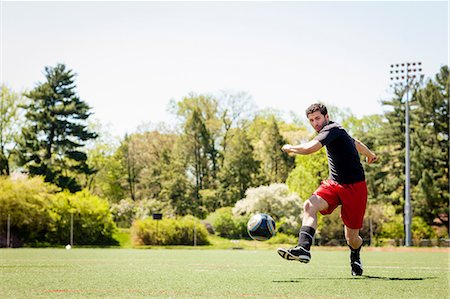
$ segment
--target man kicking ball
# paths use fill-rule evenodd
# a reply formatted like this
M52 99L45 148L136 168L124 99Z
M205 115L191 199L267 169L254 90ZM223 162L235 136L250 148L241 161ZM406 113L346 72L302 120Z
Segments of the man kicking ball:
M369 164L377 160L377 156L361 142L353 138L338 124L330 120L326 107L321 104L313 104L306 110L306 114L311 124L318 134L313 140L299 145L286 144L281 149L287 153L307 155L316 152L326 145L330 175L328 179L321 182L320 186L304 204L304 215L299 235L298 245L289 249L281 248L277 249L278 254L285 259L307 263L311 260L310 248L317 225L317 213L319 212L324 215L332 213L338 205L342 205L341 212L341 218L345 226L345 238L351 251L350 255L351 273L355 276L361 276L364 270L359 256L363 241L358 232L362 227L367 201L367 189L364 171L360 161L359 153L364 154Z

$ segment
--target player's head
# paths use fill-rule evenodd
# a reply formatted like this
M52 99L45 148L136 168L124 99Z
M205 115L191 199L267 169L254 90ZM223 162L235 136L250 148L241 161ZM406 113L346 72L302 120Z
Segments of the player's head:
M329 120L327 109L325 105L319 103L315 103L308 107L306 111L306 115L309 120L312 127L318 132L326 125L328 124Z

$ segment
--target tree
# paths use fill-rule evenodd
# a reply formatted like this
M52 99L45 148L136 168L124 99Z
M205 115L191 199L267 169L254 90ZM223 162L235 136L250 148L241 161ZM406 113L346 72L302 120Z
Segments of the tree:
M382 101L382 103L388 110L384 114L384 120L382 129L378 135L379 145L376 152L380 159L378 163L383 164L381 184L380 187L381 191L378 198L383 202L393 204L397 209L397 213L402 213L404 203L405 161L405 106L402 99L405 91L405 89L395 89L393 99Z
M284 183L288 176L294 165L294 157L288 155L281 150L282 146L287 143L283 136L281 134L277 123L274 117L272 117L269 122L268 126L261 136L263 141L262 162L264 171L271 183Z
M222 153L226 153L227 149L228 141L233 138L233 130L231 129L238 128L242 129L247 125L252 113L255 109L251 96L244 92L233 93L227 92L223 92L218 102L218 112L220 119L222 122L222 140L221 144L222 148ZM222 159L221 161L223 166L224 159L221 154Z
M20 105L23 104L23 100L22 96L14 92L6 86L2 84L0 92L0 175L9 175L11 168L10 162L12 153L14 152L20 133L21 126L23 126L20 110Z
M137 186L139 182L139 175L142 169L143 169L143 165L140 165L137 161L139 154L135 147L135 137L132 135L126 135L123 141L116 152L116 156L120 162L120 165L123 170L124 178L123 182L121 182L124 187L124 189L128 191L129 196L133 201L137 201Z
M186 154L189 158L189 164L195 183L195 191L194 196L200 202L200 190L212 188L215 188L217 184L217 174L219 170L218 157L219 159L218 143L221 123L217 116L217 100L207 95L201 95L191 94L181 101L172 105L177 107L172 109L180 118L183 131L183 143Z
M254 150L249 139L244 131L240 129L236 129L231 132L230 136L234 136L228 141L227 151L224 151L223 166L219 173L221 192L220 191L221 206L230 206L235 204L238 200L242 199L245 195L246 190L250 187L256 187L259 180L258 178L259 162L254 157Z
M448 189L449 185L448 175L449 165L449 92L450 79L448 67L444 66L436 76L434 81L430 79L424 88L417 90L414 96L415 108L412 114L411 121L412 132L411 137L411 164L412 176L417 184L413 184L412 195L414 202L413 209L416 215L420 215L431 225L435 218L439 219L448 229L449 225L448 219L449 197Z
M308 199L310 196L317 188L320 184L320 182L328 177L328 167L327 158L325 153L325 149L322 148L321 150L310 155L297 155L295 161L296 166L290 173L287 179L286 183L289 187L290 190L295 192L304 200Z
M89 174L84 175L83 187L88 189L94 194L107 199L111 202L117 202L125 198L125 189L122 182L124 181L124 167L121 163L122 159L117 153L120 145L120 141L118 137L112 136L108 127L103 127L98 121L90 123L90 125L94 131L98 132L98 138L92 140L86 145L86 149L88 158L87 162L89 167L96 171Z
M23 138L19 145L19 163L32 175L43 175L46 182L52 182L62 188L75 192L82 189L77 179L76 174L87 174L93 171L87 164L87 154L81 150L87 141L97 137L96 133L88 131L86 121L90 114L90 107L80 99L75 90L76 86L74 79L75 75L72 70L68 70L64 64L59 64L54 67L45 67L46 82L40 83L31 91L24 95L32 101L25 107L27 111L25 116L29 124L21 130Z

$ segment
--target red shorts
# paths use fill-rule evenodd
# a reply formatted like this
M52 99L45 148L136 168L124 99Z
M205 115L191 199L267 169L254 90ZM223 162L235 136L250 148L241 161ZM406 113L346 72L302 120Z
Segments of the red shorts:
M365 181L349 184L340 184L331 180L324 180L318 188L313 194L317 195L324 199L329 205L328 209L319 212L323 215L330 214L335 210L338 205L342 205L341 212L341 219L348 228L354 229L358 229L362 228L367 201L367 187Z

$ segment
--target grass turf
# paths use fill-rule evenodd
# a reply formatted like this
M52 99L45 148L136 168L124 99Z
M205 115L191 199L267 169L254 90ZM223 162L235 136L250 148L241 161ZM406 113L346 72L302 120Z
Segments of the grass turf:
M59 249L0 249L0 298L147 298L151 297L166 298L237 298L241 297L260 298L441 298L449 298L449 275L448 252L425 252L417 250L385 251L371 250L364 248L362 256L365 269L364 277L351 277L348 260L348 250L327 250L317 247L312 250L313 258L309 264L284 261L272 250L247 250L153 249L92 249L76 248L71 250Z

